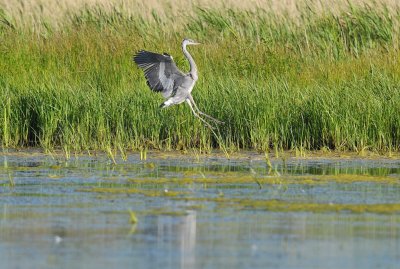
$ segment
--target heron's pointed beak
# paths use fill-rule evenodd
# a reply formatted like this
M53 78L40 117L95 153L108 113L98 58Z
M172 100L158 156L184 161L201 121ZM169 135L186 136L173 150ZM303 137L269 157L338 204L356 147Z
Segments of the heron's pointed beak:
M200 45L202 43L196 42L194 43L191 44L193 45Z

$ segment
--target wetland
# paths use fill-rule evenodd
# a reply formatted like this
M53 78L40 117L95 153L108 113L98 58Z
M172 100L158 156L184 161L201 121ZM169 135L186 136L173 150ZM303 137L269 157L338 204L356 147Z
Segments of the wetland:
M37 151L5 152L1 155L0 182L0 255L4 268L118 268L135 266L141 268L267 268L397 268L400 258L400 161L396 158L357 158L321 157L305 158L272 156L266 161L264 154L250 152L228 159L222 154L194 156L193 154L148 152L146 160L140 160L140 153L132 153L124 160L116 157L115 164L106 154L88 155L75 155L68 159L60 154L44 154Z
M0 205L0 252L1 268L282 268L399 268L400 253L400 7L396 0L365 0L211 1L207 0L189 1L64 0L56 1L28 0L0 0ZM189 66L179 47L183 38L192 38L203 44L189 49L199 69L199 79L192 94L201 110L225 122L212 131L191 115L188 106L179 105L159 110L162 97L149 90L142 73L131 60L136 51L145 50L172 55L178 68L187 71Z

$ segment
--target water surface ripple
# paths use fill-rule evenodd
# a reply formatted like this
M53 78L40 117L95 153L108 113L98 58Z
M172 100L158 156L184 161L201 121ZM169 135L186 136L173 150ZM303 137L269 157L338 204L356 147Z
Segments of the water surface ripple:
M198 158L150 156L143 162L134 153L125 161L119 159L115 165L105 156L80 156L66 160L61 157L38 154L7 153L1 156L0 179L0 252L1 268L240 268L400 268L400 161L391 159L271 159L270 166L266 161L247 158L230 160L220 157L202 157ZM133 214L138 220L133 224Z

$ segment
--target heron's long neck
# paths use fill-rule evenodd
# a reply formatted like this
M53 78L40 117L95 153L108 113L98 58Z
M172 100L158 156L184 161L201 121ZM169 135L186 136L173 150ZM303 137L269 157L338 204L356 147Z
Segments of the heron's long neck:
M184 54L188 60L190 65L190 70L189 72L192 76L194 80L198 80L197 67L192 56L189 53L186 48L186 44L185 44L181 46Z

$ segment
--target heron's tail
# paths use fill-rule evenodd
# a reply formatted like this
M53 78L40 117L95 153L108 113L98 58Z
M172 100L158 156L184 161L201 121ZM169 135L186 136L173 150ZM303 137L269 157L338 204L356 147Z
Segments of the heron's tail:
M173 101L170 99L167 100L160 105L160 108L164 108L169 106L173 104Z

